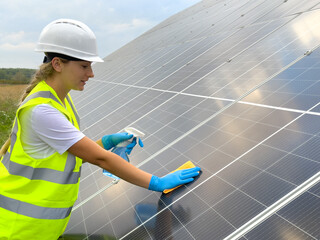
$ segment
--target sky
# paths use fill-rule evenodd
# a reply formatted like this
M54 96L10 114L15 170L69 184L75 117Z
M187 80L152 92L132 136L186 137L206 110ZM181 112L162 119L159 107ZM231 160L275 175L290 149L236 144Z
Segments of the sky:
M36 69L41 65L44 54L34 51L35 46L41 31L47 24L54 20L61 18L68 18L81 21L88 25L93 31L97 38L98 51L101 58L105 57L139 36L169 17L201 1L199 0L44 0L0 0L0 68L31 68Z

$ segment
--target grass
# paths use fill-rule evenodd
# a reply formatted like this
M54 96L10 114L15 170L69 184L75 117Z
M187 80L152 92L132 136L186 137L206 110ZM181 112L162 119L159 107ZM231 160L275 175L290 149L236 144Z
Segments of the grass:
M7 139L11 131L12 125L18 105L20 98L26 87L26 85L16 85L0 84L0 147L2 146Z

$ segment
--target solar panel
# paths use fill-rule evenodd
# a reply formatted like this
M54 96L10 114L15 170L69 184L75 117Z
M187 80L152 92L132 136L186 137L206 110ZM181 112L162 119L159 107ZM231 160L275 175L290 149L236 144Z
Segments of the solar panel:
M95 78L89 81L84 92L73 92L73 98L81 118L82 130L89 138L98 139L104 135L117 132L128 126L142 130L146 135L143 148L136 147L130 157L131 163L146 171L159 176L164 175L190 160L202 169L201 175L192 183L185 185L166 195L137 187L122 180L116 184L109 178L103 175L101 168L85 163L82 172L79 195L64 235L66 239L268 239L320 239L320 164L319 159L320 133L320 52L320 1L299 0L277 1L264 0L220 1L207 0L199 3L173 16L105 58L105 63L94 64Z

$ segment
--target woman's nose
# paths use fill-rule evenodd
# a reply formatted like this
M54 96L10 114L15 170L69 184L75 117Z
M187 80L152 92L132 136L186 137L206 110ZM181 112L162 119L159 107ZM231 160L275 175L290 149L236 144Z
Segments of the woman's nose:
M94 76L94 74L92 69L90 66L88 73L89 78L93 78Z

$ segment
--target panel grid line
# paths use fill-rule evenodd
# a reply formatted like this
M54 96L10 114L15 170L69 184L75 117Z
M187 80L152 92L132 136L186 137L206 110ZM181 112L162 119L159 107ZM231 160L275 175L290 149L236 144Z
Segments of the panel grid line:
M168 238L205 239L211 238L228 240L233 239L277 238L284 236L318 239L319 234L317 212L319 208L320 164L319 160L320 128L317 123L320 116L320 65L319 50L312 54L320 46L319 23L319 10L309 11L320 4L320 0L305 1L301 3L297 0L279 3L265 0L225 1L204 1L149 31L106 58L105 63L93 66L97 76L87 85L88 95L82 98L75 94L83 120L84 133L94 139L128 126L140 128L146 133L144 149L137 149L131 164L155 175L164 175L182 163L190 160L202 167L202 174L193 184L186 185L169 195L148 191L127 183L117 180L104 176L101 169L94 165L84 166L80 183L79 200L75 204L72 224L65 234L78 234L81 239L113 237L121 239L142 238ZM103 219L97 224L92 219ZM110 197L111 202L105 201Z
M184 134L173 141L160 150L137 165L136 167L140 168L143 165L151 160L156 156L163 152L182 139L187 136L191 133L211 120L218 115L223 112L234 104L238 102L245 97L276 76L305 57L307 56L305 55L304 55L289 64L271 76L244 94L234 101L230 103L208 118L193 128L188 131ZM81 206L86 202L93 198L98 194L102 192L117 183L117 181L113 181L101 189L91 196L86 199L82 202L77 205L77 208ZM305 112L311 112L306 110L303 114L307 113ZM140 119L143 118L142 116Z
M238 157L222 168L215 173L210 176L194 188L192 190L188 191L156 214L155 216L171 206L179 200L186 196L190 192L197 188L225 169L227 168L247 154L265 142L272 137L303 116L305 115L303 114L302 114L297 117L272 134ZM288 194L283 197L281 202L283 203L287 203L287 202L283 200L290 199L290 200L294 199L306 191L319 182L320 182L320 171L319 173L310 178L302 184L300 185ZM270 211L270 206L268 209L267 207L268 214L269 212L268 216L275 212L271 210L277 209L278 211L278 208L274 208L275 204L272 204L273 207ZM142 224L140 224L140 225L133 229L131 231L121 238L122 239L128 235L132 232L139 228ZM226 238L225 240L232 240L236 239L235 236L233 235L234 236L230 236L230 238ZM248 225L251 227L248 230L246 225L246 231L251 229L252 224L251 221ZM237 232L236 237L242 236L242 229L240 234ZM319 105L320 105L320 103L319 103L314 106L307 111L311 110ZM259 216L261 222L266 218L262 219L259 213L258 217ZM284 206L286 205L281 205L281 209ZM263 214L264 217L267 214ZM151 219L147 220L148 221ZM252 221L255 222L257 221Z
M236 100L228 98L215 97L211 96L207 96L196 94L187 93L168 90L159 89L151 87L146 87L131 85L119 83L108 82L108 83L113 84L125 86L131 88L143 89L156 91L164 93L170 93L178 95L182 95L187 96L200 98L207 99L230 102L235 102ZM314 111L306 112L305 110L301 110L292 108L281 107L265 104L256 103L252 102L244 101L238 101L238 103L254 106L272 109L285 111L289 112L304 113L312 115L320 116L320 112L312 112ZM145 117L148 113L141 117L141 118ZM96 80L94 81L100 81L98 80L94 79Z
M231 59L233 59L240 55L251 47L258 43L269 36L270 35L275 32L283 26L287 24L291 21L297 17L297 16L295 17L289 21L275 29L263 37L259 39L250 45L246 48L234 55ZM224 65L228 63L228 61L223 63L211 71L200 78L192 84L191 85L184 88L180 93L182 92L191 86L202 80L204 78ZM175 71L161 80L162 81L163 81L174 73L179 70L179 69ZM212 62L220 56L224 54L225 53L222 53L214 59L209 62L208 65L211 61ZM89 126L82 131L84 131L89 128L93 126L94 124L90 125L92 126ZM118 110L119 109L115 109L112 113L109 113L109 115ZM191 60L190 62L181 67L181 68L189 64L190 64ZM103 119L98 120L95 124L102 120L105 118L101 118ZM296 39L286 45L287 46L291 43L296 40ZM144 79L142 79L137 82L138 83ZM151 89L151 87L147 88L145 89ZM134 100L132 99L131 99L130 102ZM193 61L197 59L196 57ZM157 82L154 86L158 84ZM140 94L141 96L144 92ZM231 33L231 35L229 37L233 35ZM220 43L222 41L221 39Z
M320 182L320 172L319 172L313 176L286 195L273 204L265 210L249 221L227 237L223 240L233 240L238 239L245 234L258 225L273 214L281 209L289 203L301 195L309 189L315 185Z

